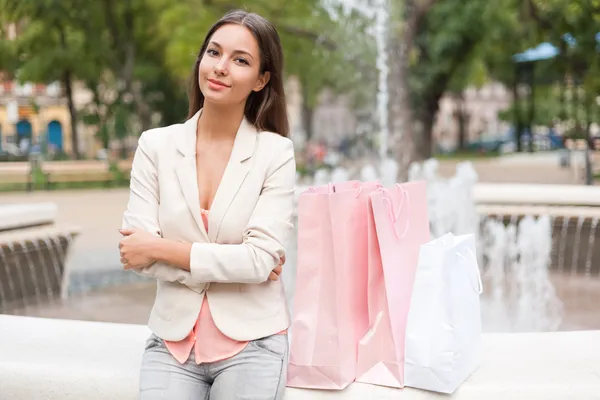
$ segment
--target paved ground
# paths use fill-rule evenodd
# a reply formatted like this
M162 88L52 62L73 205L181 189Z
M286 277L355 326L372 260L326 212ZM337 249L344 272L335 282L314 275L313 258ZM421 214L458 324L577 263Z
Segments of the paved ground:
M69 264L70 269L79 270L120 269L118 246L120 235L117 230L121 227L121 219L128 200L128 189L112 189L102 190L39 191L30 193L0 193L0 204L13 203L23 203L52 202L57 204L58 210L57 225L76 225L81 229L81 233L75 240Z
M577 184L581 183L575 175L573 169L559 167L558 153L551 153L549 154L541 154L532 156L528 155L519 155L497 158L493 158L474 161L473 165L479 177L479 182L494 183L527 183L550 184ZM440 164L439 173L444 176L450 176L454 174L457 161L443 160Z

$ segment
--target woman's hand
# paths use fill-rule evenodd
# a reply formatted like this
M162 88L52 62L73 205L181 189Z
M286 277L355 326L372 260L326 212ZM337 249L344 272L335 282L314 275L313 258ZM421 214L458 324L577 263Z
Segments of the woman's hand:
M281 258L280 263L270 274L268 279L272 281L274 281L278 280L279 276L280 275L282 271L282 267L284 264L286 260L285 255Z
M154 253L155 247L161 239L141 229L132 228L130 229L120 229L119 232L125 237L119 242L120 256L120 260L126 270L146 267L157 261L150 255Z
M125 237L119 242L120 256L120 260L123 265L125 270L143 268L148 266L157 261L151 256L155 253L158 243L162 239L140 229L131 228L129 229L120 229L119 232ZM286 260L284 255L280 260L280 264L270 273L268 280L272 281L277 281L282 271L282 268Z

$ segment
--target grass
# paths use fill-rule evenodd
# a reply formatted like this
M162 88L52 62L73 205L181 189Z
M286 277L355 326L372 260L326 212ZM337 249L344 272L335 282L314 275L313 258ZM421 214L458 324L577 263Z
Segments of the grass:
M451 153L440 153L434 155L435 158L441 160L477 160L494 158L500 156L500 152L496 151L478 152L474 151L459 151Z

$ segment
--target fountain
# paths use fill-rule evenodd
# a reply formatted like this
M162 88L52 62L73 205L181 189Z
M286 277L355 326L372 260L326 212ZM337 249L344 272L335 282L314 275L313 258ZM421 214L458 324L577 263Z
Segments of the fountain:
M483 323L491 331L556 331L561 323L563 307L550 278L549 268L552 242L551 235L551 223L548 216L542 216L536 219L528 215L517 223L510 223L506 226L503 221L487 219L483 226L484 233L481 248L481 257L485 259L485 281L490 291L483 299Z
M458 164L456 175L448 179L442 179L437 172L438 162L432 159L420 164L412 164L409 175L411 180L422 179L428 181L428 201L432 236L438 237L448 232L459 234L474 233L478 239L478 257L485 288L482 298L482 313L484 329L490 331L554 331L559 327L562 318L563 306L554 288L550 275L550 265L552 245L552 234L550 218L546 215L542 215L537 218L529 215L518 219L515 213L507 219L498 219L493 216L479 213L473 194L473 190L477 181L477 175L469 162Z
M410 167L409 180L421 179L428 181L428 204L432 236L438 237L448 232L459 234L473 233L477 236L478 256L485 289L482 298L484 331L550 331L573 328L564 324L565 306L559 296L559 291L584 289L585 293L579 295L587 297L600 271L600 247L596 243L600 209L596 207L567 205L572 204L595 204L593 195L587 201L585 192L565 199L562 189L543 186L526 191L523 186L489 185L478 183L477 175L470 163L466 162L458 165L454 176L447 179L440 176L437 161L432 159ZM367 164L353 174L348 173L349 179L374 180L395 175L398 166L390 159L380 165L384 168L380 174L374 166ZM288 265L288 270L284 272L284 280L289 296L293 296L295 269L293 265ZM309 185L324 185L328 176L324 172ZM295 243L289 246L295 255ZM540 192L538 196L531 195Z
M14 204L0 206L0 313L14 313L19 314L28 309L50 300L66 296L66 285L65 263L70 246L78 231L76 227L59 227L54 224L57 213L56 205L49 203L37 204Z

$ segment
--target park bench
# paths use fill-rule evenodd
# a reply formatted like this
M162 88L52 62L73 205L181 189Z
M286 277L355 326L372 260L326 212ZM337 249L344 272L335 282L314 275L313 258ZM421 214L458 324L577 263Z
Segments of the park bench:
M131 170L132 168L132 164L133 160L131 159L120 159L122 160L118 160L116 164L119 171L122 173L123 179L128 180L130 179Z
M25 187L29 192L33 187L33 181L31 168L31 164L28 162L2 162L0 165L0 185L25 185Z
M46 178L46 187L49 188L52 184L59 183L101 182L109 186L113 180L114 176L109 167L108 163L104 161L91 161L74 160L70 161L47 161L42 164L41 168L43 173Z

